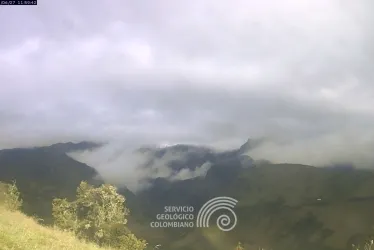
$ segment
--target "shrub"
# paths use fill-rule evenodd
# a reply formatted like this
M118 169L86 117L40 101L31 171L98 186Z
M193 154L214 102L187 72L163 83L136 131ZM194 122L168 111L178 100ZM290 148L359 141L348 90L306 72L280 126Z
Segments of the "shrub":
M244 248L242 246L241 242L238 242L238 244L235 249L236 250L244 250Z
M364 245L363 248L360 248L360 246L352 245L353 250L371 250L373 248L374 242L373 240L371 240L367 241Z
M4 199L4 201L5 207L11 211L13 211L20 210L20 209L22 206L22 200L20 197L20 192L19 192L15 182L14 180L12 184L5 184Z
M124 206L125 198L117 193L116 188L108 184L101 185L97 189L83 181L77 189L77 196L76 200L70 202L65 199L53 199L53 209L52 213L55 225L59 228L73 232L80 237L93 241L99 245L104 246L109 246L121 249L144 250L147 244L144 240L137 239L126 227L127 221L126 217L130 211Z
M77 204L68 202L66 199L54 199L52 203L52 214L54 221L55 226L56 226L66 231L71 231L77 234L78 232L78 221L77 214L76 205Z

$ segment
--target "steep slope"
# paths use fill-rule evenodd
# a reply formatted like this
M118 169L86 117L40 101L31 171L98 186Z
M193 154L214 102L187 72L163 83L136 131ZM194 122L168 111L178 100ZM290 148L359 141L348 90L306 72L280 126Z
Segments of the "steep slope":
M19 212L11 212L6 210L0 205L0 250L9 250L13 249L24 250L36 249L41 250L59 250L63 249L68 250L96 250L105 249L109 250L109 248L100 248L93 244L82 242L69 233L59 231L59 230L44 227L40 225L32 219Z
M92 184L100 184L102 182L96 170L69 157L66 153L79 149L90 149L94 144L83 143L77 144L70 144L56 144L49 147L18 149L9 149L0 151L0 181L9 182L15 179L25 202L23 210L30 215L36 215L45 218L49 218L51 214L51 202L54 197L74 197L76 188L83 179Z

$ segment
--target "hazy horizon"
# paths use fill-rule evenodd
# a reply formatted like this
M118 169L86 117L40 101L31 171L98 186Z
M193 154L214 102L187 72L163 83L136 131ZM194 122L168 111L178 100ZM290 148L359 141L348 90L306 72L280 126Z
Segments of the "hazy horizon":
M336 161L351 161L362 167L373 167L374 131L374 32L371 26L374 20L371 14L374 2L369 0L346 1L326 0L204 1L117 1L59 1L39 1L38 6L2 6L0 18L0 85L0 148L36 146L69 141L96 140L119 144L130 149L140 144L189 143L211 145L218 148L230 148L240 146L248 138L268 137L268 142L248 154L255 158L265 158L275 162L289 162L322 165Z

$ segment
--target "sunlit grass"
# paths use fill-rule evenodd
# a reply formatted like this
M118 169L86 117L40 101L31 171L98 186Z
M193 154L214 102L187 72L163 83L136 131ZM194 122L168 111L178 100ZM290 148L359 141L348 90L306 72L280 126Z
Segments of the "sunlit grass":
M0 250L30 250L34 249L43 250L62 250L66 249L73 250L95 250L104 249L90 243L83 242L67 232L63 232L53 228L50 228L39 225L33 218L30 218L19 212L10 212L0 205Z

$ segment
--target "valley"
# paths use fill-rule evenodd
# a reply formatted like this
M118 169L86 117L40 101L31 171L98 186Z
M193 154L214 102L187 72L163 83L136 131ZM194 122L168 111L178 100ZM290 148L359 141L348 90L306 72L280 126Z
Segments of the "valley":
M213 163L204 176L178 181L171 181L165 178L153 179L151 187L135 193L124 187L118 190L127 198L126 205L130 209L129 226L134 233L148 240L151 245L161 244L164 249L192 250L203 249L210 250L232 249L239 240L246 249L252 250L261 247L277 250L297 249L310 250L343 250L350 249L351 245L364 241L374 232L374 172L362 169L331 167L321 168L295 164L275 164L253 161L250 157L243 163L241 149L218 153L194 146L181 145L154 150L154 159L162 158L166 151L187 152L186 157L179 162L174 160L167 166L176 171L180 171L184 168L192 169L208 162ZM50 202L55 197L73 198L77 187L82 180L86 180L96 186L104 182L95 169L68 157L69 147L76 151L77 145L64 145L67 149L54 146L41 148L0 150L0 181L9 182L16 179L25 203L23 210L30 215L35 215L44 219L44 223L50 223ZM214 217L209 228L152 228L149 223L163 212L165 206L192 206L199 209L207 200L218 196L227 196L239 200L235 210L238 220L237 226L231 232L222 232L215 225ZM81 144L80 150L95 150L92 145Z

